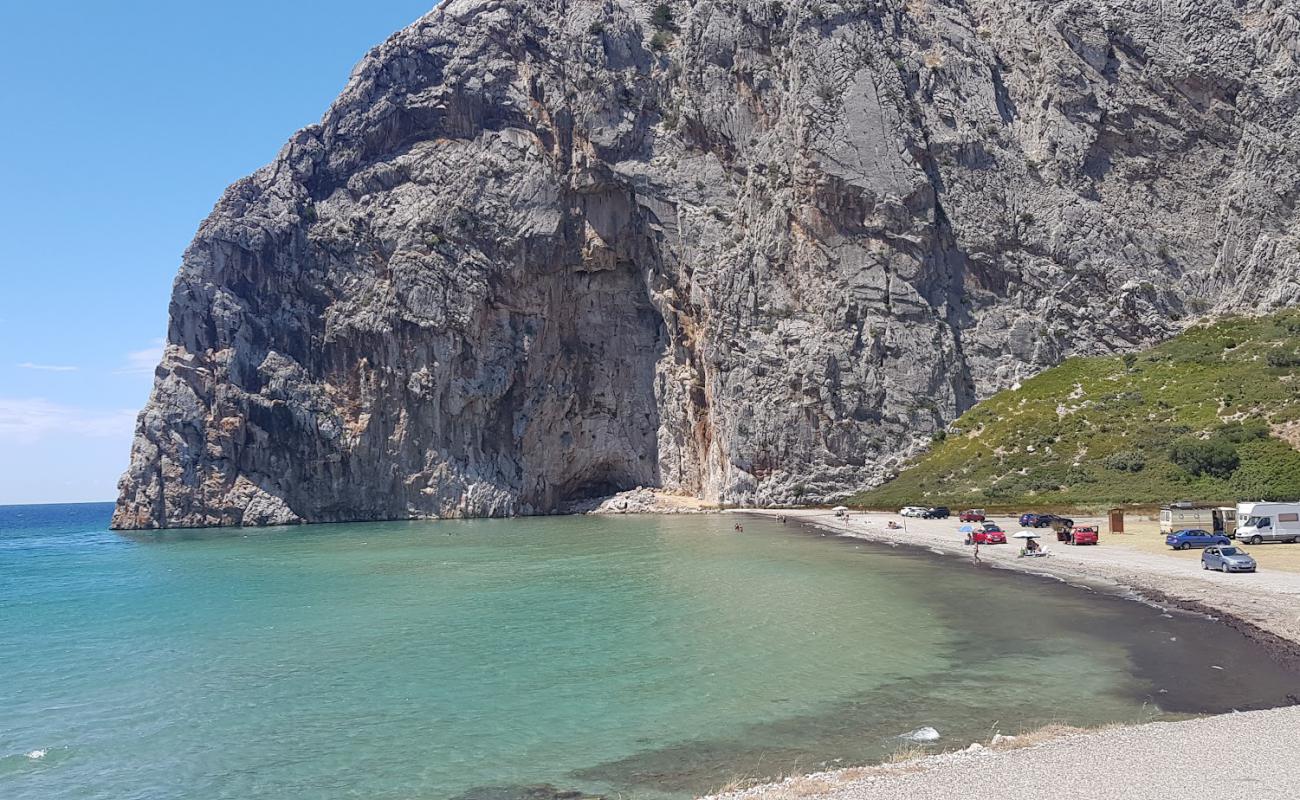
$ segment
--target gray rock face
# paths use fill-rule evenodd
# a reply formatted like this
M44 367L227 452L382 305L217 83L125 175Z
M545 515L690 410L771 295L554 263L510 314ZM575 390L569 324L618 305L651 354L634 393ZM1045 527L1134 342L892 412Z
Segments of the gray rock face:
M655 3L626 0L451 0L369 53L321 122L296 134L272 164L228 189L186 253L174 289L167 349L139 427L113 524L122 528L545 513L580 499L644 485L736 504L825 498L879 482L902 456L980 398L1073 354L1109 353L1145 345L1208 313L1263 310L1300 299L1300 83L1297 3L1268 0L975 0L702 0L671 2L672 22L654 16Z

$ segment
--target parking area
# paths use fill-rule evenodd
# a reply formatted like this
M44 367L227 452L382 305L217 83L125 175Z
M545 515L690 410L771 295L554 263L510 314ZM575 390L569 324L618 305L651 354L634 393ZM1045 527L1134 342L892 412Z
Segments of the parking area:
M1063 514L1074 520L1076 526L1087 525L1097 526L1101 534L1099 549L1130 552L1148 557L1161 557L1171 564L1200 569L1201 550L1174 551L1165 544L1165 534L1160 532L1158 519L1152 514L1129 514L1125 516L1125 533L1119 534L1111 533L1106 517ZM1267 543L1253 546L1234 542L1255 557L1261 571L1269 570L1300 573L1300 544ZM959 542L963 536L956 531L962 524L958 518L958 510L954 508L952 516L945 520L929 520L878 513L862 514L864 518L886 520L891 518L911 529L934 535L952 534L949 538ZM1057 541L1051 529L1040 529L1042 540L1054 553L1061 554L1067 550L1085 560L1098 557L1108 561L1122 559L1121 553L1115 553L1116 558L1086 552L1092 547L1074 547ZM1010 536L1021 527L1016 516L989 514L987 520L998 524ZM1008 546L1016 545L1015 539Z
M1128 549L1138 552L1163 554L1175 559L1186 560L1199 564L1200 552L1196 550L1178 552L1170 549L1164 543L1165 534L1160 533L1158 520L1146 515L1125 515L1125 534L1110 534L1104 520L1099 521L1102 525L1103 544L1114 547ZM1300 573L1300 543L1294 544L1270 543L1252 546L1234 542L1249 552L1258 562L1260 570L1277 570Z

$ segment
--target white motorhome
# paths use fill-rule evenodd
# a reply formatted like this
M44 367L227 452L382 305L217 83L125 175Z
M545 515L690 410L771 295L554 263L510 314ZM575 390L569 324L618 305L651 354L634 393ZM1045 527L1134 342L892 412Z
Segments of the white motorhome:
M1239 521L1239 524L1244 525L1246 521L1250 518L1253 508L1258 503L1252 502L1239 502L1237 505L1237 517Z
M1237 540L1251 544L1260 544L1264 542L1277 541L1292 543L1300 540L1300 503L1260 502L1239 504L1239 511L1245 510L1248 515L1237 530Z
M1238 527L1240 516L1237 508L1225 506L1218 507L1200 506L1185 502L1181 502L1162 507L1160 514L1160 531L1165 534L1184 529L1202 529L1214 532L1221 532L1231 537Z

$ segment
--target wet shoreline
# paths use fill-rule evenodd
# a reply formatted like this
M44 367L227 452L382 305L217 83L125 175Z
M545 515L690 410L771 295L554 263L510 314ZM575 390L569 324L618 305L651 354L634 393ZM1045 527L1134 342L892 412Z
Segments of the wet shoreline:
M1040 569L1042 562L1021 560L1011 564L985 562L979 567L1000 571L1009 579L1034 582L1053 589L1061 588L1093 594L1109 602L1134 603L1163 612L1185 615L1201 624L1224 627L1248 641L1250 646L1296 678L1295 691L1231 708L1214 707L1203 703L1198 706L1172 709L1174 713L1204 715L1276 708L1300 704L1300 642L1281 636L1237 615L1202 601L1185 599L1147 585L1114 581L1080 571L1073 576ZM912 555L947 565L966 561L962 551L942 551L925 542L911 542L862 536L819 521L791 520L792 532L803 535L816 531L821 535L843 545L865 545L886 551L900 548ZM744 512L760 519L772 519L768 514Z
M1075 569L1056 561L1018 561L987 561L980 565L993 569L1063 583L1078 589L1102 593L1130 601L1146 603L1162 609L1181 611L1201 617L1239 632L1264 650L1281 665L1300 674L1300 636L1287 636L1264 627L1217 603L1203 599L1190 599L1160 587L1155 579L1141 580L1137 572L1127 576L1127 580L1099 575L1084 569ZM887 548L900 547L937 559L964 560L965 552L936 549L934 542L904 540L894 535L843 529L827 521L815 518L795 517L792 521L803 527L824 532L844 542L860 541ZM758 518L772 519L777 512L747 510L740 513ZM986 547L982 552L987 555L990 548Z

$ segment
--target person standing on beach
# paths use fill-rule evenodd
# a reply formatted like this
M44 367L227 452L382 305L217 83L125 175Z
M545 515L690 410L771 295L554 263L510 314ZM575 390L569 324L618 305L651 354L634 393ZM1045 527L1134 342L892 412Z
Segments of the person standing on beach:
M974 542L972 554L973 554L973 563L977 564L982 563L979 554L980 544L978 540L975 540Z

